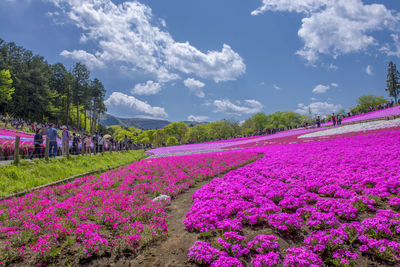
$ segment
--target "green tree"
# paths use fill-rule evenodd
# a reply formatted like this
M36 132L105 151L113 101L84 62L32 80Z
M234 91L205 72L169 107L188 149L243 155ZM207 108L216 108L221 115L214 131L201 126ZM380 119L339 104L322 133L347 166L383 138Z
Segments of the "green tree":
M56 90L59 96L56 100L55 104L61 107L62 111L60 115L63 117L63 123L68 126L71 106L72 96L72 88L74 83L74 79L72 73L68 72L68 71L62 63L58 63L52 66L52 76L50 81L52 88Z
M166 145L169 146L174 146L179 144L177 138L176 140L175 136L170 136L167 140Z
M169 136L174 136L178 141L182 143L185 141L184 139L189 129L189 127L183 122L173 122L168 125L164 127L165 133Z
M251 119L253 120L255 129L257 131L263 131L268 123L268 117L263 113L256 113Z
M153 145L158 147L162 145L166 138L165 130L163 129L157 129L153 134Z
M209 130L209 138L212 140L219 140L226 139L230 138L234 136L234 130L228 121L224 120L223 121L219 121L212 123L208 124Z
M249 135L249 133L254 133L255 131L255 126L254 122L252 118L248 118L250 119L246 119L243 123L241 127L242 129L242 135L244 134ZM266 128L268 128L267 126Z
M399 95L400 91L400 82L399 84L400 75L399 71L397 69L395 64L391 61L388 65L387 82L387 86L385 90L389 92L389 96L395 98L395 103L397 103L397 99Z
M123 129L124 130L119 131L114 137L115 140L120 141L124 140L124 139L126 135L128 139L133 139L133 136L131 132L127 130Z
M85 94L87 95L85 100L87 104L84 104L85 110L85 119L86 117L86 108L90 109L91 115L91 119L90 132L94 132L97 127L99 119L101 115L101 114L105 113L106 109L104 102L105 95L106 91L103 84L96 78L94 80L90 82L90 86L88 88L88 92Z
M149 144L153 143L154 139L154 133L157 131L153 129L149 129L151 130L146 130L145 133L149 140Z
M113 126L108 126L107 128L111 135L115 135L114 136L118 134L119 130L120 131L124 129L119 125L111 125Z
M363 113L368 112L370 107L372 107L376 108L378 105L383 104L387 102L387 101L388 100L381 96L369 95L363 95L365 96L360 96L357 101L357 106L351 109L351 111L355 112L359 112Z
M200 124L193 127L190 127L186 138L189 142L199 143L200 142L204 142L210 140L209 133L208 135L209 130L209 126L206 124Z
M90 73L89 71L85 65L81 63L76 63L72 71L74 79L74 85L72 91L73 98L73 102L76 108L77 118L77 128L80 129L80 122L79 117L80 105L84 104L85 89L87 91L89 84Z
M9 70L1 70L0 73L0 107L2 107L6 105L11 99L15 89L12 87L13 81L11 78L11 76Z

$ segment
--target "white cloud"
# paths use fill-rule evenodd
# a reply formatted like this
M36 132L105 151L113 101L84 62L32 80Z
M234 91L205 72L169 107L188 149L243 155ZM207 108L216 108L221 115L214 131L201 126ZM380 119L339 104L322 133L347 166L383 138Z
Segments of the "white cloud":
M331 86L333 87L337 87L340 86L336 83L331 83Z
M236 101L239 103L236 105L229 101L231 100L226 99L224 100L215 100L213 104L217 108L213 111L215 112L219 112L227 114L234 114L238 115L247 114L252 114L257 113L262 111L263 105L259 102L256 100L252 100Z
M299 37L304 41L304 47L296 53L305 58L309 63L314 64L318 59L320 54L330 55L334 57L345 54L364 51L379 44L377 40L371 35L372 32L388 30L391 31L396 31L400 23L400 16L393 11L389 10L382 4L365 4L360 0L267 0L263 0L262 6L251 13L257 15L268 11L295 12L304 14L302 21L302 25L298 32Z
M166 63L176 69L187 74L193 73L202 78L214 80L216 82L234 80L239 76L245 73L246 67L240 55L233 51L229 45L224 44L221 52L215 51L209 51L205 54L201 52L187 42L185 43L178 43L174 42L165 50L166 58Z
M368 75L371 76L373 75L373 71L372 66L368 65L365 70Z
M159 93L161 90L161 84L150 80L145 83L141 84L134 85L136 86L132 89L132 93L134 94L141 95L153 95Z
M312 101L316 101L317 99L318 98L311 97L310 100Z
M62 56L71 58L77 61L82 62L92 69L95 68L101 68L105 67L104 62L100 60L94 55L83 50L74 50L71 52L65 50L60 53Z
M189 78L184 81L184 85L192 91L197 97L204 98L205 96L205 94L202 89L205 85L205 84L200 81L196 80L192 78Z
M389 56L393 56L400 57L400 44L399 35L397 34L392 34L391 36L393 39L393 45L387 44L384 45L381 49L381 51L385 53L385 54ZM393 48L391 47L394 46Z
M110 96L105 102L107 108L109 113L114 114L119 116L130 117L141 115L149 115L153 117L160 118L167 118L168 114L166 113L164 108L158 107L154 107L144 101L142 101L132 96L127 95L120 92L113 92Z
M343 107L339 104L337 105L325 102L314 102L309 105L305 105L301 103L299 104L298 105L298 109L296 109L296 112L300 114L307 115L309 114L309 111L311 111L312 115L322 115L322 116L336 112L340 111Z
M320 84L316 86L315 87L312 91L313 93L318 94L324 93L328 91L330 88L330 86L328 85L324 85Z
M339 68L339 67L331 63L328 67L328 71L329 70L337 71Z
M84 1L72 0L47 0L59 7L71 22L81 29L82 33L81 41L85 42L89 40L97 44L97 51L86 52L90 57L89 63L93 61L93 57L106 66L110 67L123 66L130 71L152 75L160 82L166 82L180 78L178 71L188 74L194 74L206 79L211 79L217 82L234 80L245 72L246 67L240 55L233 51L229 45L223 44L221 51L212 51L202 52L187 42L183 43L176 42L168 32L157 27L166 25L165 21L154 18L150 7L137 1L127 1L117 5L110 0L88 0ZM69 52L65 50L64 55L77 58L77 51Z
M200 122L204 122L208 120L210 118L207 116L201 116L189 115L187 119L189 121Z
M318 0L266 0L262 0L263 4L261 7L255 10L250 14L254 15L258 15L263 13L267 11L278 11L282 12L286 11L293 12L297 12L301 13L302 12L307 13L311 12L320 8L324 5L324 1Z
M275 84L273 84L274 89L279 90L281 90L281 88Z

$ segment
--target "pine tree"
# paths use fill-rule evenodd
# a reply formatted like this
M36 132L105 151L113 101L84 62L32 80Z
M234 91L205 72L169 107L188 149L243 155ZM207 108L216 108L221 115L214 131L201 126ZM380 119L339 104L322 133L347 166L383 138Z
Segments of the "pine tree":
M399 71L397 69L395 64L391 61L388 65L387 83L387 87L385 90L389 92L389 96L395 98L395 103L397 103L397 99L399 95L400 91L400 82L399 84L400 75Z

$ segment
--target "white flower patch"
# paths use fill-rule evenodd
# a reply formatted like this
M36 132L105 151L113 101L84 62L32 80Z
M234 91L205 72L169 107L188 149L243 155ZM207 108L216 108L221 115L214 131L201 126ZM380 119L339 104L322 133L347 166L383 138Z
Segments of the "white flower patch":
M340 126L326 130L324 130L303 135L302 135L297 138L301 138L318 137L332 135L343 134L351 132L357 132L387 128L396 127L400 126L400 118L393 120L384 120L374 121L356 124Z

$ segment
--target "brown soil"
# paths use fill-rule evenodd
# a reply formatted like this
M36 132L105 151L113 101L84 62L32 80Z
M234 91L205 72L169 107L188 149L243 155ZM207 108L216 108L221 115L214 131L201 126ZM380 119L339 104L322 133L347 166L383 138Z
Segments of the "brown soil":
M192 194L201 187L210 181L204 181L180 195L175 199L173 199L167 209L169 215L168 222L168 232L169 234L167 239L162 241L156 242L153 246L149 247L143 251L134 259L129 262L129 266L156 267L170 267L191 266L191 264L187 262L188 258L187 256L188 250L198 239L197 233L191 233L186 230L184 224L181 222L185 219L185 215L189 212L192 205Z

